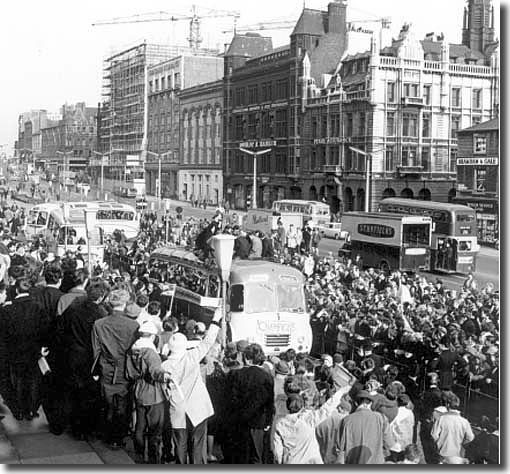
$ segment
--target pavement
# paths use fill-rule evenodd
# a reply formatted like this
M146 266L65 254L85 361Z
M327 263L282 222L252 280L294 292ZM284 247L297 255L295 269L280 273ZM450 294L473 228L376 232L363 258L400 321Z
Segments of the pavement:
M68 432L58 436L49 433L47 421L41 409L39 412L40 416L30 421L19 421L14 418L9 410L0 402L0 458L0 463L12 465L18 464L41 465L57 464L106 465L130 465L135 464L132 458L123 450L111 450L106 444L99 440L89 442L75 440Z

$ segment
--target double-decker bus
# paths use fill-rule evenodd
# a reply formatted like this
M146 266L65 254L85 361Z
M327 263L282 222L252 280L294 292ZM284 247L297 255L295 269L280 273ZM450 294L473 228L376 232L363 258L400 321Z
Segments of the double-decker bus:
M479 250L477 239L477 233L476 212L470 207L458 204L400 198L385 198L380 203L379 208L380 212L428 216L432 218L432 232L430 264L428 270L433 271L437 270L452 273L468 273L474 271L476 267L476 257Z
M345 212L342 217L342 228L348 232L348 240L339 254L347 252L351 258L361 257L362 266L378 268L386 272L397 270L411 272L426 269L429 264L429 250L431 239L431 231L432 221L430 217L420 216L399 215L390 213L374 212Z
M282 214L286 213L301 214L303 217L303 221L302 225L309 224L312 228L315 227L324 226L330 222L331 218L329 205L318 201L296 200L285 199L283 200L278 200L273 202L272 208L273 212Z
M260 344L266 354L278 354L292 348L299 352L309 352L311 348L312 336L309 313L307 309L304 288L304 275L295 268L262 260L238 260L233 262L227 288L227 339L233 341L245 340ZM191 252L177 247L162 247L151 254L149 261L149 276L153 271L163 284L176 284L173 300L171 304L172 314L181 319L183 314L209 325L221 296L221 286L217 269L208 267Z

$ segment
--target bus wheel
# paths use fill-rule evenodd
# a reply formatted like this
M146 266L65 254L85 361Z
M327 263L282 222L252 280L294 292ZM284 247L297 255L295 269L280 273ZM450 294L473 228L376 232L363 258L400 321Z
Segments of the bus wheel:
M388 263L386 262L388 261L382 261L379 266L380 270L384 272L384 273L388 273L390 272L390 268Z

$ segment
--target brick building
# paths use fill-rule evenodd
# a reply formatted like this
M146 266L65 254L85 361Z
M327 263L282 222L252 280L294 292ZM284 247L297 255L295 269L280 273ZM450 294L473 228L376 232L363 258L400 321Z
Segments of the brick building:
M303 189L302 152L302 131L307 82L323 83L323 73L333 71L339 62L346 47L346 2L342 0L329 2L327 11L304 8L290 37L290 44L273 50L271 39L256 34L236 35L225 54L224 99L224 180L225 198L232 207L244 208L252 197L253 159L239 148L259 150L268 148L272 151L258 159L257 173L260 177L257 195L258 206L268 207L275 199L304 197Z
M428 35L424 40L418 40L409 26L405 24L398 37L390 46L380 47L377 36L373 35L369 50L345 56L328 87L310 92L305 143L309 143L309 151L305 152L304 165L309 171L310 179L306 184L305 197L326 197L334 210L364 210L366 195L365 155L352 151L350 147L369 153L371 157L370 209L375 209L377 202L384 197L398 196L439 201L451 201L455 195L457 148L457 130L491 119L499 113L499 47L495 41L493 25L482 43L473 41L469 44L481 49L472 49L466 44L449 44L443 36ZM489 1L470 0L470 4L483 4L485 14L480 16L474 7L466 11L468 29L479 31L479 24L492 24Z
M150 67L148 71L148 152L145 167L145 177L146 189L149 194L157 194L157 181L159 173L159 158L161 158L161 166L162 196L177 198L178 194L178 175L180 159L180 118L179 92L197 85L220 79L223 74L223 59L216 50L199 49L201 50L185 50L183 53Z
M454 202L467 205L475 209L477 214L478 238L480 242L492 243L499 238L499 117L459 131L458 135L457 182L457 195Z
M181 144L179 170L179 198L184 200L197 199L201 202L205 199L208 203L217 204L222 203L223 197L222 153L223 148L222 133L223 82L220 78L220 80L184 89L179 93L180 113L180 128Z

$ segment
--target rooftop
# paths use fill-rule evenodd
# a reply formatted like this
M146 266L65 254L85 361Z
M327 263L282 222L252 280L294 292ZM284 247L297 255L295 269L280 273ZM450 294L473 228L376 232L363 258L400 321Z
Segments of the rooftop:
M499 130L499 117L496 117L496 118L477 124L459 131L460 133L465 132L491 131L498 130Z

